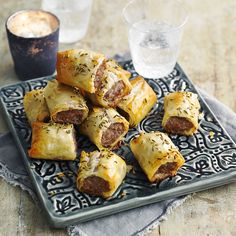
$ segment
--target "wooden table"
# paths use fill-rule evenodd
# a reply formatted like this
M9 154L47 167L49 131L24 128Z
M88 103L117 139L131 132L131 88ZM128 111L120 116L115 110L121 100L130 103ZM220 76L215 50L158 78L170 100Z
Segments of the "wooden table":
M236 0L194 0L188 1L184 1L189 9L190 17L189 21L185 29L179 61L182 66L194 83L216 97L221 101L236 111L236 48L235 44L236 34ZM192 198L188 200L169 215L167 220L162 223L149 235L225 235L236 235L236 182L229 185L195 194ZM46 221L38 211L29 195L18 187L13 187L0 178L0 205L1 209L0 220L0 235L6 236L21 235L58 235L56 236L66 235L65 230L60 230L50 229ZM104 52L108 56L128 51L127 35L126 30L121 17L121 10L128 1L124 0L115 1L95 0L88 32L85 38L73 46L75 48L88 48ZM36 8L40 6L40 1L35 0L27 1L0 0L1 9L0 14L1 29L0 36L0 53L1 57L0 72L0 85L2 85L18 81L13 70L12 61L9 51L4 26L5 20L9 14L17 10L27 8ZM0 113L0 132L8 131L8 129ZM61 49L68 48L68 45L61 45Z

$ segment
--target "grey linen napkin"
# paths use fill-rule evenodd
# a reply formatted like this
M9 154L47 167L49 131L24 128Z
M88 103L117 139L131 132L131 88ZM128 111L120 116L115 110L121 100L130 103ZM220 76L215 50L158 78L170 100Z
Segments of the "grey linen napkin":
M184 202L189 196L183 196L181 197L175 198L135 209L87 222L69 226L67 229L68 234L72 236L87 235L106 236L115 235L119 236L132 235L143 235L155 228L161 221L165 219L167 214L173 209ZM37 198L28 175L16 146L10 133L0 134L0 175L8 182L14 185L18 185L23 189L29 192L35 201L37 202ZM223 126L236 142L236 114L223 104L218 101L214 98L209 96L206 92L199 90L202 95Z

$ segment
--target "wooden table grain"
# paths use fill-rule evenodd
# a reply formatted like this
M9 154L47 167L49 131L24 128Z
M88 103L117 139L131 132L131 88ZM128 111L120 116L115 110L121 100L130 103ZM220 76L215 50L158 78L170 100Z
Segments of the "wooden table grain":
M216 97L236 112L236 48L235 44L236 34L236 0L183 0L187 7L190 17L185 29L179 58L179 62L194 83ZM195 194L182 205L173 211L150 235L174 236L191 235L236 235L236 182L232 184ZM26 235L61 236L66 234L65 230L51 229L44 218L35 205L29 194L18 187L14 187L8 184L0 178L0 236ZM127 33L121 15L121 10L128 1L124 0L115 1L99 0L94 0L93 8L88 33L84 39L73 45L60 45L61 49L70 48L87 48L104 52L108 57L118 53L123 53L128 50ZM26 1L0 0L0 53L1 57L0 64L0 86L18 81L13 69L12 59L9 52L4 25L8 15L20 9L40 7L40 1L36 0ZM0 112L0 133L8 130Z

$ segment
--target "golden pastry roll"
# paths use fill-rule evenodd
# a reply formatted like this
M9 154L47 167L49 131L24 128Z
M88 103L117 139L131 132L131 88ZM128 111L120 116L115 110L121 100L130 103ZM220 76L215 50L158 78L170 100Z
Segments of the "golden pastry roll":
M179 168L183 165L185 161L183 157L177 148L166 134L161 132L155 131L157 132L146 133L142 133L137 137L133 139L130 143L130 147L133 153L135 158L138 162L143 171L144 171L150 182L159 182L164 179L168 177L176 175Z
M80 132L85 135L89 137L90 139L100 150L105 148L112 149L118 148L125 135L128 131L129 125L128 121L123 117L115 110L112 108L101 108L95 107L88 116L86 120L80 125Z
M165 130L169 133L179 134L186 135L193 135L197 130L199 125L198 122L200 105L198 99L198 95L191 92L173 92L164 97L164 116L162 121L162 125Z
M39 122L33 122L32 125L32 142L31 147L28 151L28 153L31 158L51 160L75 160L76 156L77 144L76 146L75 132L74 128L72 124L47 123Z
M125 96L129 94L132 88L132 87L129 81L129 78L131 74L127 71L121 68L115 61L111 60L106 62L107 68L104 74L103 78L101 79L101 83L98 90L93 94L88 94L88 96L95 106L96 105L100 105L104 107L116 107L120 100Z
M50 112L51 118L54 122L59 123L69 123L77 125L83 122L83 120L87 117L88 113L88 108L86 104L86 102L78 90L69 86L60 83L59 84L57 80L53 80L48 82L47 86L45 87L44 92L45 98Z
M131 81L132 89L130 94L126 96L120 101L118 105L118 109L119 113L123 116L129 121L130 127L135 127L141 120L145 118L152 108L157 101L157 97L156 94L146 81L140 76L139 76L132 80Z
M23 104L27 119L31 125L33 122L40 121L45 122L49 120L50 119L50 115L45 99L43 89L39 89L37 90L33 90L29 92L26 93L23 100Z
M94 93L99 85L100 84L100 80L103 76L106 65L105 55L100 54L92 51L79 49L77 50L70 50L58 52L57 57L57 66L56 64L57 72L57 80L62 83L75 87L79 88L87 92Z
M79 191L92 195L96 196L100 196L104 198L108 198L112 196L117 189L121 184L126 174L126 164L124 160L119 156L112 152L108 150L103 150L101 151L95 151L88 153L84 151L81 152L80 161L77 180L77 187Z

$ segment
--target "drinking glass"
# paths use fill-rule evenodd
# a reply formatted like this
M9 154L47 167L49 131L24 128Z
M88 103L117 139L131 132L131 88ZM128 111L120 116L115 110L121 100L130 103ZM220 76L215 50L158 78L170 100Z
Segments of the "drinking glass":
M72 43L76 42L84 37L87 31L91 10L93 0L42 0L42 9L49 11L55 14L60 20L60 26L59 41L62 43Z
M123 10L123 16L128 27L128 37L131 54L134 66L137 72L141 75L148 78L157 78L166 76L172 71L176 63L183 29L183 27L187 21L187 14L186 10L182 4L176 0L134 0L129 2Z

